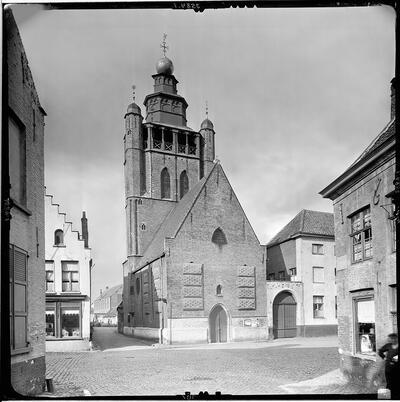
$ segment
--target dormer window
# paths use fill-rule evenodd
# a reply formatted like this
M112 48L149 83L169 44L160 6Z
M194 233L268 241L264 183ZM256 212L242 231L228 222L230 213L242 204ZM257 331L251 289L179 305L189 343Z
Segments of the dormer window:
M60 246L64 245L64 235L63 230L59 229L55 231L54 238L54 245L56 246Z

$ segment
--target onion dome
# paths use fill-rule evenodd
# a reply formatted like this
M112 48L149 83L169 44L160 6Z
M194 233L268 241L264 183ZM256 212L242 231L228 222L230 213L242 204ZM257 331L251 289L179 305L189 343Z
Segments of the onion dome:
M214 128L213 124L207 117L201 124L201 129L209 129L213 130Z
M130 104L127 109L127 113L130 113L141 114L141 110L139 106L134 102Z
M172 62L169 58L165 57L163 57L157 62L156 67L157 74L161 74L172 75L174 70L174 67Z

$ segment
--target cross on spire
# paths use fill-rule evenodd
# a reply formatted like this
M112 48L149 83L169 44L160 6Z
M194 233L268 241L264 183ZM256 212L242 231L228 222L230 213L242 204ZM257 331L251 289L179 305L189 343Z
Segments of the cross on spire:
M208 101L206 101L206 117L208 120Z
M135 103L135 95L136 85L132 85L132 94L133 100Z
M167 34L164 33L163 36L163 41L160 45L160 46L162 49L164 56L164 58L166 54L166 50L169 49L169 48L166 43Z

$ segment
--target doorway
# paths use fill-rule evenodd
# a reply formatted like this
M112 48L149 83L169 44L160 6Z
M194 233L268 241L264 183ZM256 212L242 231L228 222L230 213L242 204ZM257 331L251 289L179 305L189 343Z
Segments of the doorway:
M285 291L278 294L275 298L273 305L273 332L274 338L279 338L294 337L297 335L296 314L296 308L297 304L294 298L290 292Z
M210 330L210 343L216 343L227 342L227 338L228 320L227 313L221 305L216 305L212 310L210 314L209 320Z

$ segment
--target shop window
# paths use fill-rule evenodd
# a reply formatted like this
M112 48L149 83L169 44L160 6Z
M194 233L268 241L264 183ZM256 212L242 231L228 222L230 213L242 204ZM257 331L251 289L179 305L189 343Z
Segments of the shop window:
M160 177L161 183L161 198L170 198L170 176L167 168L164 168L161 173L161 179Z
M64 245L64 235L63 230L59 229L57 229L54 234L54 245L57 246Z
M55 320L56 312L55 303L53 304L46 303L46 317L45 315L46 323L46 337L49 338L55 338L56 336L56 318Z
M65 292L71 291L74 292L79 292L79 267L78 262L70 261L62 261L62 291Z
M186 172L184 169L180 175L180 198L184 198L182 197L188 192L189 188L189 180Z
M375 334L375 306L373 297L366 298L358 298L354 299L355 324L355 336L356 352L362 354L374 356L376 351Z
M57 338L72 338L70 339L82 338L81 319L81 303L73 302L46 302L46 336L48 339Z
M24 126L15 119L10 116L8 120L9 134L9 163L10 189L10 195L13 200L22 205L26 205L26 138Z
M10 279L9 283L10 287L10 335L11 351L22 351L28 347L27 330L28 309L27 290L27 252L13 245L10 245L9 253L9 275Z
M61 306L61 338L76 337L81 337L80 328L80 309L77 307L63 306L63 303Z
M365 260L366 259L372 258L372 237L371 216L370 209L369 207L355 214L351 218L351 233L352 261L353 263Z
M324 281L324 268L322 267L313 267L313 282L316 283L323 283Z
M313 317L316 318L324 318L324 297L322 296L313 296Z
M45 262L46 280L46 292L53 292L55 291L54 282L54 261L47 261Z

